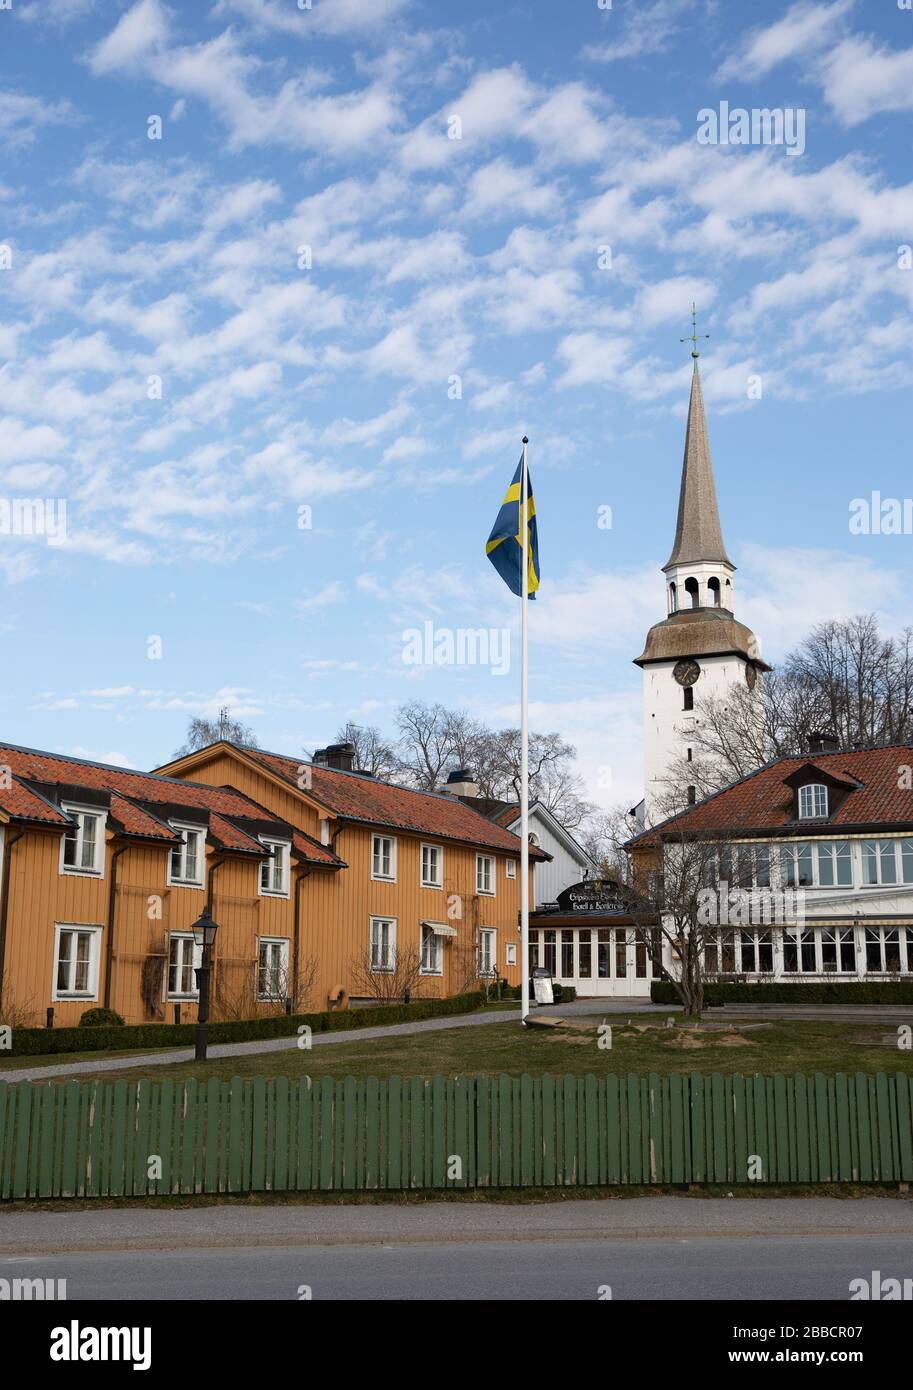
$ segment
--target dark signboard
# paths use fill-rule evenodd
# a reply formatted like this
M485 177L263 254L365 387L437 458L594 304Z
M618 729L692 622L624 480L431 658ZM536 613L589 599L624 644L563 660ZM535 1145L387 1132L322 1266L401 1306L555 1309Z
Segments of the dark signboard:
M585 880L566 889L558 896L557 904L560 911L566 913L575 913L626 914L629 910L624 887L613 880L607 879Z

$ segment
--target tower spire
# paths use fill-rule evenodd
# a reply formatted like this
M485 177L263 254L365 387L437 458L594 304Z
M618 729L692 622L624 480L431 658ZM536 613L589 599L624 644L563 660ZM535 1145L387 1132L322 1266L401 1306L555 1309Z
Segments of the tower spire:
M672 552L664 568L702 562L719 563L734 568L726 552L721 529L710 448L699 372L697 343L700 338L696 326L696 308L692 306L692 334L679 341L692 343L693 368L676 531Z

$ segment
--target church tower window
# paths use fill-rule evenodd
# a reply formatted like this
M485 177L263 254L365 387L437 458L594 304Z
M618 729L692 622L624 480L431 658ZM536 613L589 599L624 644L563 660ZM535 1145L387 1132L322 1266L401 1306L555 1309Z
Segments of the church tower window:
M699 583L694 577L689 577L685 582L685 590L690 595L692 608L698 608L700 604Z

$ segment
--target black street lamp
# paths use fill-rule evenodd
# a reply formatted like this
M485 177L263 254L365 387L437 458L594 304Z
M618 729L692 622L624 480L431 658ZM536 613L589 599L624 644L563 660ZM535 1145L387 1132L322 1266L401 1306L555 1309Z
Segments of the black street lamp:
M197 1061L205 1060L207 1055L207 1039L212 948L219 925L212 919L208 905L192 928L195 945L202 949L201 964L195 971L199 995L195 1055Z

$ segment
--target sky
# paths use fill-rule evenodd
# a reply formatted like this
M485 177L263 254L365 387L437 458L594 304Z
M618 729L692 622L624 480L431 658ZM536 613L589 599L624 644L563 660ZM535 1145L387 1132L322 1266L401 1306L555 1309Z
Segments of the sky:
M851 527L854 500L909 494L910 377L913 358L913 13L904 0L655 0L437 4L424 0L27 0L0 1L0 608L4 740L142 768L164 763L183 741L188 719L227 707L269 748L295 755L330 741L348 718L391 730L397 706L412 698L458 706L499 727L518 723L518 604L485 558L484 545L528 433L543 580L530 619L531 725L569 738L593 801L632 804L642 792L639 652L648 626L666 615L662 573L674 532L690 371L690 309L697 302L702 372L724 536L736 566L735 609L774 663L818 620L874 610L890 632L909 622L910 537ZM490 661L416 662L414 634L491 633ZM737 143L723 110L783 112L781 143Z

